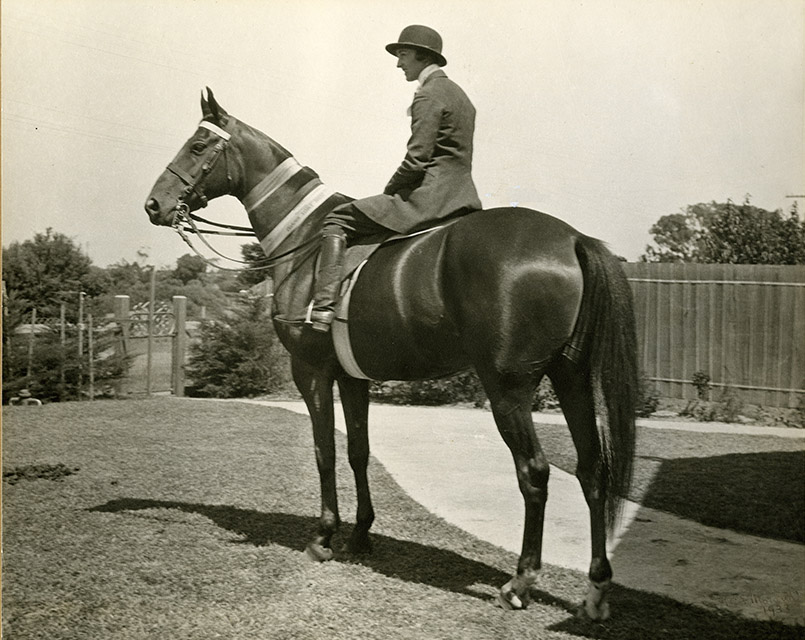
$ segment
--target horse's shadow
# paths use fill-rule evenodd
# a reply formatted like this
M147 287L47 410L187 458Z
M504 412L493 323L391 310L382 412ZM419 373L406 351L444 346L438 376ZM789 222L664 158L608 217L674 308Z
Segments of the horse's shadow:
M481 562L469 559L450 550L372 533L373 550L371 554L358 556L336 551L336 560L359 564L387 576L485 600L496 599L498 588L510 579L511 575ZM121 498L90 508L91 512L121 512L154 509L173 509L204 516L220 527L237 535L237 543L261 546L275 544L303 553L307 542L318 523L316 518L287 513L267 513L224 505L212 505L148 499ZM572 603L535 589L531 595L543 602L573 612L576 606ZM348 536L353 526L344 522L340 536Z
M611 620L604 626L590 627L589 621L576 617L577 604L532 587L531 595L536 601L566 611L569 615L561 622L548 628L575 636L609 637L630 640L642 640L651 632L640 612L649 609L662 620L673 620L673 630L663 626L664 637L686 640L693 637L746 638L768 637L781 638L801 638L801 628L770 621L756 621L725 612L715 612L678 602L662 596L614 585L613 596L617 598L621 612L616 620ZM386 576L488 601L496 599L498 588L511 577L501 570L446 549L374 533L372 537L374 548L370 556L335 555L339 561L359 564ZM206 517L221 528L237 535L237 543L257 546L278 545L303 553L308 539L319 523L316 518L287 513L267 513L223 505L212 505L148 499L122 498L88 509L92 512L116 513L154 509L173 509ZM341 534L348 536L353 525L344 523Z

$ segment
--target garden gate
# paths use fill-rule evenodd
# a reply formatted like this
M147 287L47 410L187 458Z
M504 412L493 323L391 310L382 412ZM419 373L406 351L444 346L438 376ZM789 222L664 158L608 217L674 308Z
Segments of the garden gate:
M114 316L121 329L120 345L126 355L134 359L123 391L130 393L151 393L168 391L178 396L184 396L185 374L184 369L187 347L186 308L186 296L173 296L172 307L143 303L131 308L129 295L116 295Z

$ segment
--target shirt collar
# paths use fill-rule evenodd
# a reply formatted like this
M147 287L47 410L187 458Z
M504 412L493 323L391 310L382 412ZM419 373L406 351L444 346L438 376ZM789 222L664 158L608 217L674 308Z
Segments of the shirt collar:
M440 69L440 66L434 63L424 68L419 75L418 78L419 88L423 85L425 81L431 74Z

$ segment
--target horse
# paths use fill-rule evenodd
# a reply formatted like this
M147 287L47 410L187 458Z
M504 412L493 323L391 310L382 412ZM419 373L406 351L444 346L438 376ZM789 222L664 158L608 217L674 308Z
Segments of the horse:
M635 445L635 421L638 384L635 323L631 290L618 260L601 241L584 235L554 216L521 207L495 208L469 213L425 233L382 243L363 264L349 291L347 334L351 349L350 364L338 358L332 335L314 331L303 321L315 276L317 247L325 214L351 198L327 188L310 168L301 166L287 150L263 133L226 113L209 89L201 95L202 121L156 182L144 206L153 225L175 226L189 221L210 200L228 194L241 201L270 264L275 285L272 315L277 335L291 355L292 377L310 413L321 492L321 511L316 532L305 551L316 562L333 559L332 539L340 524L335 475L333 385L338 384L347 427L348 455L357 491L356 523L343 552L358 555L372 551L369 530L375 518L367 476L369 380L427 380L474 368L486 393L498 431L511 452L526 512L522 548L513 578L501 586L496 600L504 609L526 609L540 566L549 465L536 433L531 414L535 389L544 375L551 380L577 451L577 477L590 510L591 558L588 589L577 613L594 621L608 618L612 572L605 544L630 485Z

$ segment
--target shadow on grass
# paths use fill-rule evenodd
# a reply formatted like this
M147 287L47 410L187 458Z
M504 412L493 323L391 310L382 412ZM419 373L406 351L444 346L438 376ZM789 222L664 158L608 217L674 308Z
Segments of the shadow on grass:
M771 538L805 543L805 484L801 481L805 466L805 451L789 452L771 452L663 460L647 492L641 501L644 506L660 510L710 526Z
M560 631L574 636L618 640L645 640L649 638L668 640L754 640L763 639L786 640L801 640L805 635L805 628L774 621L761 621L750 619L725 611L716 611L685 604L660 595L626 588L616 584L612 588L611 600L616 608L611 619L602 624L594 624L574 616L548 627L551 631Z
M566 619L547 628L575 636L624 640L643 640L652 635L675 640L701 638L730 640L755 638L798 639L803 638L803 628L778 623L751 620L726 612L717 612L681 603L669 598L615 585L611 594L617 611L614 618L601 625L574 617L578 604L537 589L531 591L534 602L563 610L569 614ZM374 551L368 556L335 555L337 560L359 564L386 576L488 601L493 600L499 587L511 577L501 570L445 549L373 533ZM210 505L147 499L123 498L94 507L87 511L114 513L152 509L174 509L207 517L218 526L241 537L240 543L261 546L276 544L302 553L318 522L316 518L286 513L266 513L222 505ZM545 567L545 573L561 581L564 570ZM344 537L350 533L351 526L345 522L341 530ZM478 585L490 585L490 589L478 590Z
M491 585L496 590L512 576L490 566L464 557L452 551L377 534L372 534L373 550L372 555L358 556L338 552L338 546L334 545L337 560L363 565L380 574L486 600L492 599L491 595L472 589L473 585ZM93 512L120 512L153 509L174 509L207 517L218 526L242 537L239 543L260 546L275 544L303 553L319 522L316 518L286 513L266 513L222 505L209 505L145 499L122 498L88 509ZM347 537L351 531L351 526L344 522L338 537Z

